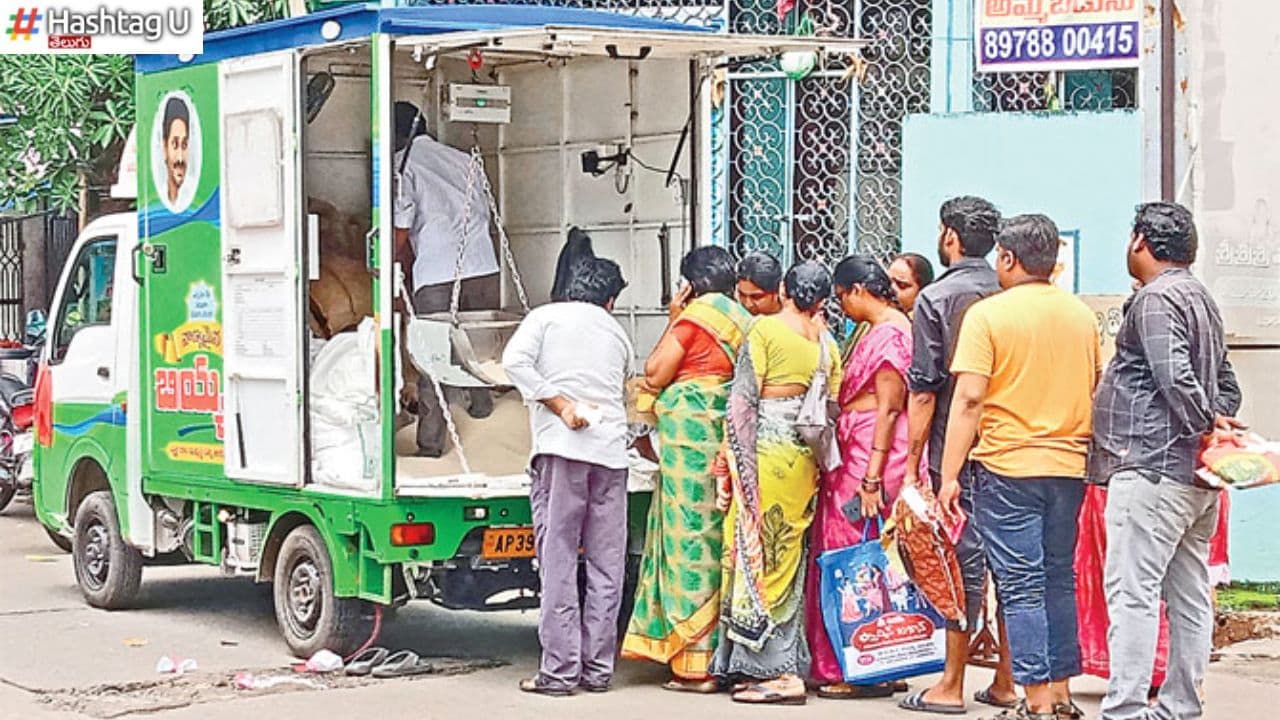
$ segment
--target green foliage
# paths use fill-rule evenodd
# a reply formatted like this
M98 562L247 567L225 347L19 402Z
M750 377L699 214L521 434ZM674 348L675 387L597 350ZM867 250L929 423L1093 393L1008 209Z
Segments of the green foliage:
M0 55L0 108L19 117L18 125L0 129L0 204L12 204L21 209L33 209L41 198L47 198L52 206L62 209L77 207L82 177L92 184L102 184L112 171L121 146L134 120L132 59L127 56L99 55Z
M1219 589L1217 595L1217 603L1220 609L1228 611L1255 610L1280 610L1280 583L1234 583L1228 587Z
M287 0L203 0L206 31L226 29L285 17L288 13Z
M0 206L11 205L20 211L33 211L44 202L60 211L79 207L82 184L99 189L110 183L124 142L134 122L133 63L129 56L97 55L0 55L0 112L18 115L19 124L0 129ZM204 0L206 30L212 31L284 17L288 11L286 0Z

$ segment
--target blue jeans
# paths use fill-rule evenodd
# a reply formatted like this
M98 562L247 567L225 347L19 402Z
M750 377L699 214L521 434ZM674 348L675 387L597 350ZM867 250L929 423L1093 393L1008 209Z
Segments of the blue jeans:
M955 548L963 584L966 604L966 622L962 625L959 621L947 620L947 629L953 631L975 632L982 617L983 604L986 597L987 560L981 537L974 521L966 522ZM975 472L976 462L965 462L959 477L961 488L959 503L962 510L971 519L974 514ZM941 472L931 468L930 475L934 480L935 494L940 490Z
M1079 674L1081 665L1078 638L1073 563L1079 512L1085 491L1081 479L1059 477L1009 478L994 473L977 463L974 519L983 541L1006 623L1015 682L1025 686L1064 680Z

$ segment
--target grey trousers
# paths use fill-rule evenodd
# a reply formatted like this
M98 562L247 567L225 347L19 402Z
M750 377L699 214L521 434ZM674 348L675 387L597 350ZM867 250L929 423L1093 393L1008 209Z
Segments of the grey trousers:
M430 376L421 374L418 381L418 410L417 443L420 453L435 456L443 455L447 449L447 428L442 407L436 394ZM499 304L499 274L463 279L460 295L460 310L496 309ZM419 314L448 311L451 303L453 282L422 286L416 290L413 297L414 311ZM490 392L484 389L474 389L469 392L469 411L473 417L486 417L492 412L493 402Z
M627 531L626 513L627 469L611 469L554 455L540 455L533 459L531 470L531 501L541 585L541 606L538 629L542 652L537 684L548 688L571 689L578 686L605 687L612 681L617 647L617 621L625 575ZM579 549L585 566L585 588L580 602L578 577Z
M1108 638L1111 678L1100 716L1105 720L1186 720L1202 717L1203 711L1199 693L1211 652L1214 615L1208 566L1209 541L1216 527L1219 493L1153 475L1121 470L1110 479L1106 512L1107 551L1104 580L1110 623ZM1170 638L1167 676L1155 707L1149 707L1147 700L1158 637L1160 597L1166 601Z

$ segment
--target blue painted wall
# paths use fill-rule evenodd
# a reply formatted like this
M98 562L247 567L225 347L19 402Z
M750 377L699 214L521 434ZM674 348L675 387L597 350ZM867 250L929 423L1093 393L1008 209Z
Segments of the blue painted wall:
M904 127L903 192L903 248L935 257L939 206L945 199L963 194L976 194L990 199L1007 215L1039 211L1051 217L1065 234L1076 234L1080 294L1128 294L1131 285L1124 259L1135 205L1140 202L1142 190L1142 127L1139 115L1129 112L1066 114L974 113L908 116Z
M1280 544L1276 538L1277 519L1280 515L1280 484L1267 487L1234 492L1231 498L1229 548L1229 555L1233 581L1280 582Z

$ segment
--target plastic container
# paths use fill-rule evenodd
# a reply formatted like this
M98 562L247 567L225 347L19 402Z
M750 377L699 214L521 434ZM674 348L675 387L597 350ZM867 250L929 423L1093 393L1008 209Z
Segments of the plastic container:
M27 375L27 363L33 352L26 348L0 348L0 373L6 373L25 379Z

